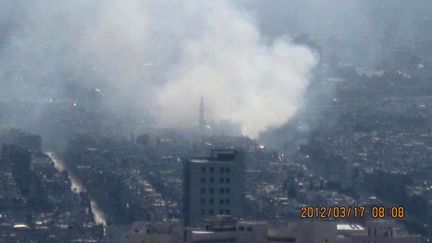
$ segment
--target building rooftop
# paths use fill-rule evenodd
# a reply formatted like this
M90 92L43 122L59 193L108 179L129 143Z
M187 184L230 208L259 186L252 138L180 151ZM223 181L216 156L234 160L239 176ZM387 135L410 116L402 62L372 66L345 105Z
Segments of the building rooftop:
M195 163L208 163L211 162L207 159L188 159L192 162Z
M231 149L215 149L211 151L211 159L214 160L231 161L235 160L236 157L238 153L237 150Z
M361 231L365 230L364 227L361 226L356 224L338 224L337 226L337 230L346 230Z

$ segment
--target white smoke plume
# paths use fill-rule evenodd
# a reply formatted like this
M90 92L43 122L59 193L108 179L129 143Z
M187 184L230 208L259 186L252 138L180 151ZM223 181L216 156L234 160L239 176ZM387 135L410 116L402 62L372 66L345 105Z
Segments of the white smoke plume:
M44 99L57 98L68 92L66 84L74 83L95 88L104 94L106 105L115 111L133 110L152 114L160 127L191 127L197 124L197 109L200 96L205 96L207 119L212 121L229 120L242 126L244 135L255 137L267 129L281 126L294 116L303 102L302 98L308 85L311 72L317 62L315 55L306 48L292 43L289 38L269 40L261 34L254 19L243 9L231 1L163 0L122 0L58 1L52 2L37 0L18 5L12 0L1 3L9 13L1 13L10 27L0 41L0 81L4 88L0 91L3 96L11 95ZM20 11L10 11L16 7Z
M158 99L161 106L161 122L172 125L177 124L191 124L196 116L196 105L200 95L204 96L213 120L223 119L241 124L245 135L255 137L261 132L269 128L283 125L295 114L302 100L303 95L308 84L310 73L316 62L315 58L311 52L305 48L294 45L287 40L279 39L267 44L254 24L249 18L231 5L224 2L211 7L214 9L203 17L203 24L199 37L188 41L183 45L181 60L169 82L158 91Z

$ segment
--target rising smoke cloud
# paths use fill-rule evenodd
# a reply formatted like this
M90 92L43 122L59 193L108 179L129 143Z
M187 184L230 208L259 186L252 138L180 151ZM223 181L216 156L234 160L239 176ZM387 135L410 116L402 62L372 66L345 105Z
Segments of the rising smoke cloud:
M196 125L199 96L205 96L207 119L212 121L229 120L242 126L244 134L253 137L270 128L281 126L294 116L303 102L303 96L308 86L311 72L317 62L316 56L306 48L292 43L288 37L269 40L261 34L254 19L243 9L229 1L197 1L189 0L147 1L95 0L83 2L65 1L48 2L40 0L28 1L23 5L11 0L1 2L5 25L0 26L0 81L3 87L0 92L3 97L42 100L60 99L71 96L69 88L71 84L92 88L103 94L105 105L115 112L141 112L152 115L159 127L190 127Z

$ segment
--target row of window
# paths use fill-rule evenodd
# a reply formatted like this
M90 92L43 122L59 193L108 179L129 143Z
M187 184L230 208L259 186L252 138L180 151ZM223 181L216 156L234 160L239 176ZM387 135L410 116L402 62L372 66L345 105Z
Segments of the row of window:
M230 238L215 239L199 240L192 241L192 243L221 243L232 242L236 242L236 239L232 237Z
M219 188L219 193L222 194L229 194L231 192L230 188ZM215 191L214 188L209 188L209 190L208 190L210 194L214 194ZM200 190L201 194L205 194L206 192L206 188L201 188Z
M202 209L201 210L201 216L210 215L210 216L214 216L216 212L217 211L213 209L209 209L207 214L206 215L206 210ZM218 215L231 215L231 213L230 209L219 209L218 211Z
M268 237L267 240L273 242L280 242L291 243L295 243L296 241L296 239L292 237Z
M231 171L230 167L220 167L219 170L220 173L230 173ZM214 167L210 167L208 168L210 173L214 173L215 172L215 168ZM207 171L207 168L203 166L201 168L201 172L204 173Z
M219 178L219 183L229 183L231 182L230 178ZM215 178L212 177L211 179L210 177L208 181L211 183L214 183L215 182ZM202 177L201 179L201 183L206 183L207 179L206 181L206 178Z
M252 227L248 227L240 226L238 228L239 231L247 231L251 232L252 231Z
M228 205L230 204L230 200L228 199L219 199L219 205ZM214 200L215 199L211 198L208 200L208 204L212 205L214 204ZM205 205L206 204L206 200L203 198L200 199L201 205Z

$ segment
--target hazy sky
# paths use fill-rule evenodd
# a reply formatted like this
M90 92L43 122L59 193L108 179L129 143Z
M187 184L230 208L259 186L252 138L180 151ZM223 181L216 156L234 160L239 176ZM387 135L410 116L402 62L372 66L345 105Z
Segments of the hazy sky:
M206 101L207 119L217 121L223 119L242 124L244 134L256 137L258 133L270 127L282 125L295 114L309 81L311 71L318 59L306 48L292 44L288 37L280 37L268 40L263 36L254 19L246 10L226 1L143 1L97 0L82 2L59 1L53 2L34 0L24 4L18 4L14 1L3 1L2 41L0 59L0 80L5 87L2 91L3 97L34 100L78 99L80 94L70 90L75 86L97 89L105 96L105 104L120 112L125 107L139 107L142 112L151 112L160 127L188 127L196 125L197 107L200 96L204 96Z
M298 1L290 0L249 0L224 1L170 0L165 1L139 0L92 0L88 1L2 0L0 7L0 100L26 100L42 102L64 100L72 102L83 100L83 90L92 90L101 95L104 106L114 112L141 113L154 118L156 127L188 127L196 125L199 96L205 96L207 119L212 121L229 120L242 125L244 134L255 137L261 132L284 124L295 116L304 103L313 70L320 58L306 47L291 43L291 38L302 33L308 34L328 52L348 52L351 59L366 60L375 59L382 54L378 51L392 40L398 39L396 44L401 45L416 38L425 29L414 24L427 16L432 4L424 0L413 1L309 0Z

